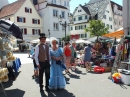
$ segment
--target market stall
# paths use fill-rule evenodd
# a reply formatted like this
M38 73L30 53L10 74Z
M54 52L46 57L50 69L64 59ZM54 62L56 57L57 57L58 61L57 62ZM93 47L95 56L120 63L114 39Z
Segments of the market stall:
M10 76L14 75L13 68L15 68L17 66L17 71L18 70L20 66L16 65L19 63L17 62L17 64L13 64L18 60L17 59L13 54L13 52L15 48L13 46L15 43L16 38L18 38L23 39L22 34L19 27L14 23L8 20L0 20L0 83L2 87L3 87L2 83L3 82L7 82L8 80L9 75L12 75ZM3 90L5 94L5 97L6 95L6 93L5 93L4 88L3 89ZM20 59L19 62L20 64Z

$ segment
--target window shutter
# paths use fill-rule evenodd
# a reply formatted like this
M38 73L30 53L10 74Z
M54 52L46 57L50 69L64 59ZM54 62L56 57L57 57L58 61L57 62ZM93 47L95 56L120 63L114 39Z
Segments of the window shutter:
M32 33L34 36L35 32L34 34L34 29L32 29Z
M24 28L24 34L27 34L27 30L28 29Z
M38 31L39 35L40 35L41 32L40 28Z
M38 24L40 24L40 20L38 18Z
M32 19L32 23L34 24L34 19Z
M26 23L26 19L24 17L24 23Z
M19 17L17 17L17 22L19 22Z
M25 8L25 12L27 12L26 7Z
M30 13L32 13L32 9L30 7Z

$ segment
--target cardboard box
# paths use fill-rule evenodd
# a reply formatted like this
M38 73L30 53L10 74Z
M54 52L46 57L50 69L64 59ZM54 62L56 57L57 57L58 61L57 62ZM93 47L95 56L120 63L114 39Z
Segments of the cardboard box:
M113 67L103 67L105 68L105 72L111 72L112 68Z

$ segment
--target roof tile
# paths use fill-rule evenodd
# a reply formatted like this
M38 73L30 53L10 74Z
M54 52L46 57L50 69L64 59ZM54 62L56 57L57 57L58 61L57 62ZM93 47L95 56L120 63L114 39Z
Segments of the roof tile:
M19 0L17 1L12 3L1 8L0 13L0 18L2 18L16 13L24 3L26 0Z

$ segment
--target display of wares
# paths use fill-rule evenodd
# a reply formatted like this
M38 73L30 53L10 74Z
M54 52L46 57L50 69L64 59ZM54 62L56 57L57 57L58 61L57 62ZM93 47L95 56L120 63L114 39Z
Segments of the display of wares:
M8 69L6 68L0 68L0 83L3 82L7 82L8 80Z

